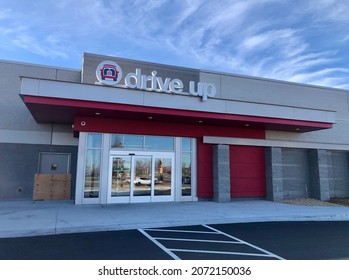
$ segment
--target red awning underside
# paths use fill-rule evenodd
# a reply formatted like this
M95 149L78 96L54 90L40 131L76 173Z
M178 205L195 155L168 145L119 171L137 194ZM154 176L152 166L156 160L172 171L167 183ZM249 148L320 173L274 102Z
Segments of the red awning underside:
M251 116L205 112L186 110L171 109L143 106L79 100L22 95L23 100L36 121L40 123L74 124L74 117L80 116L100 118L150 121L153 120L160 122L175 123L196 124L201 123L209 125L236 127L247 127L261 129L300 132L305 132L323 129L327 129L332 127L331 123L308 121L287 119Z

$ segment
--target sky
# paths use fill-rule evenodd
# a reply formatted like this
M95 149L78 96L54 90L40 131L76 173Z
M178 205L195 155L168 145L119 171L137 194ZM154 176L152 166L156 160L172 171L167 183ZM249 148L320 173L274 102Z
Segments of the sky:
M349 0L81 0L77 1L69 0L0 0L0 59L63 67L77 69L81 69L83 52L106 55L179 66L241 75L254 76L322 86L349 89Z

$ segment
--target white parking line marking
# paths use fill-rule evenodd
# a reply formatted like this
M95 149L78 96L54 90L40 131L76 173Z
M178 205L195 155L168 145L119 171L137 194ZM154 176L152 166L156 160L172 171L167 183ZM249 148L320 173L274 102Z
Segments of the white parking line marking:
M258 257L273 258L281 260L285 259L266 250L245 241L221 231L210 226L206 225L200 225L203 227L211 231L199 231L168 229L144 229L146 230L137 229L145 236L174 259L179 260L181 259L173 252L203 253L206 254L215 254L245 256ZM241 252L206 250L201 250L168 248L164 245L159 242L160 240L167 241L190 242L214 243L218 243L237 244L246 246L254 249L262 253L249 253ZM151 236L151 233L149 234L145 231L152 232L157 232L192 233L213 234L219 236L228 238L234 241L224 240L197 239L185 238L156 237Z
M285 259L281 257L266 250L254 245L247 242L236 237L235 237L223 232L216 229L207 225L201 225L216 232L233 239L236 240L240 241L240 242L258 250L263 252L272 257L274 257L280 260L285 260Z
M181 249L169 249L169 250L177 252L181 252L198 253L217 254L237 255L248 256L253 256L271 258L275 258L275 256L263 254L246 253L238 252L221 251L217 251L199 250Z
M215 231L198 231L182 230L176 230L160 229L144 229L147 231L151 231L166 232L170 232L187 233L193 233L210 234L217 234L215 235L220 234Z
M238 241L230 241L216 240L198 239L192 239L174 238L170 238L158 237L154 237L154 239L159 240L176 241L193 242L211 243L220 243L237 244L244 244Z
M142 229L138 229L139 233L140 232L150 240L164 251L174 259L176 260L180 260L180 258L169 249L164 246L143 230Z

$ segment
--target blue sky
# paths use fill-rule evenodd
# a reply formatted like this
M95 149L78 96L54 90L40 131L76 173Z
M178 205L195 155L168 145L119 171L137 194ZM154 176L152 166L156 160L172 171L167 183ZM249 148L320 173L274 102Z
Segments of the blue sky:
M33 1L21 0L0 0L0 59L18 61L80 69L83 53L87 52L194 68L277 79L296 82L349 89L349 0L180 0L37 0Z

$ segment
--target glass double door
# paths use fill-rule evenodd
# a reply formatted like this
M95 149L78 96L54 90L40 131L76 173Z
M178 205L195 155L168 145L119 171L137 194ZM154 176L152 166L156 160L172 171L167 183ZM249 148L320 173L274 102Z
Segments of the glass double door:
M118 203L149 202L174 201L174 153L168 153L116 153L110 155L109 178L108 199L108 203Z

